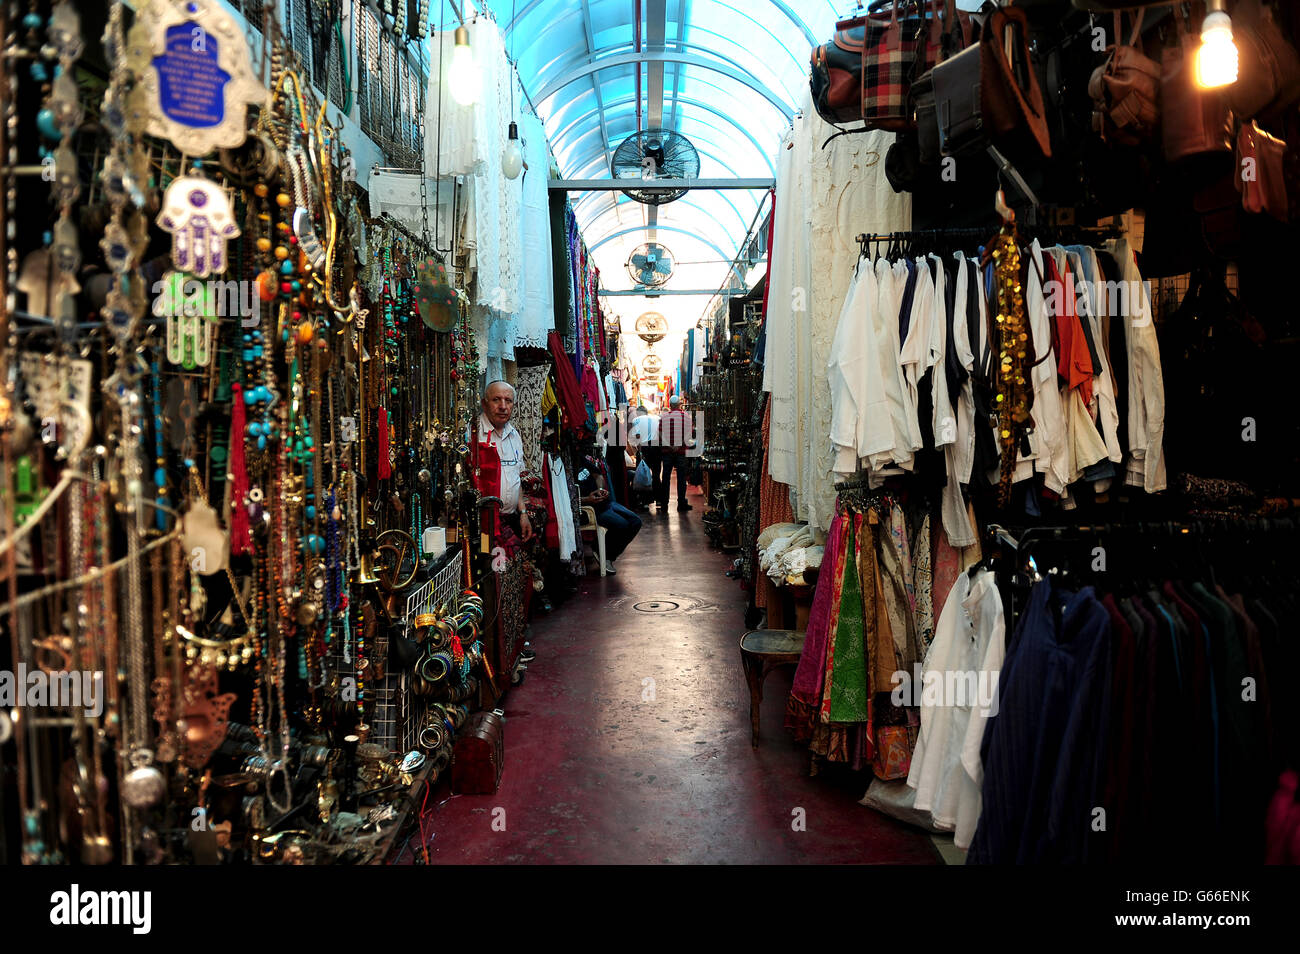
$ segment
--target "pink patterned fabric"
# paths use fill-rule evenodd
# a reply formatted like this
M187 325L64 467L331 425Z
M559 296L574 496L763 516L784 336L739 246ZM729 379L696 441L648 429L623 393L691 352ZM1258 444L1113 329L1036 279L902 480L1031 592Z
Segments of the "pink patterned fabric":
M844 522L846 518L837 514L829 528L822 565L810 610L804 646L791 691L791 698L815 709L820 708L829 635L839 607L833 599L833 592L843 575L846 541Z

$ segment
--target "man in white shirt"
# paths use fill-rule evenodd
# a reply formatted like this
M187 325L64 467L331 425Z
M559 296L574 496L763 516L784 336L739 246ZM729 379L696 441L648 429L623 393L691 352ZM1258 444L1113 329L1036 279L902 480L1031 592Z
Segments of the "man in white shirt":
M653 488L647 495L650 502L657 501L660 489L660 480L659 473L663 451L659 445L659 418L649 413L644 405L638 407L628 431L627 443L634 454L639 451L642 460L646 462L653 476Z
M526 509L520 507L521 489L521 475L524 463L522 439L517 429L511 422L515 400L515 388L505 381L492 381L484 390L481 402L482 409L478 429L478 441L494 445L499 456L501 468L501 483L500 492L502 521L513 528L517 528L521 539L526 542L532 538L533 531Z

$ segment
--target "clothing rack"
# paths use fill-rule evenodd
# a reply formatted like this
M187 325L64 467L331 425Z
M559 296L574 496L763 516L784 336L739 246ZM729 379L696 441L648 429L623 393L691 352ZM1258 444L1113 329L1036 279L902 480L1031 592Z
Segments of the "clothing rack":
M1096 226L1056 225L1045 224L1037 226L1029 226L1021 230L1022 237L1030 241L1036 239L1045 244L1087 244L1073 239L1085 239L1091 242L1101 242L1124 237L1124 232L1116 225Z
M1036 547L1051 543L1094 543L1107 538L1140 536L1149 539L1163 539L1165 548L1174 540L1187 538L1199 541L1208 534L1241 533L1247 536L1271 533L1294 533L1300 529L1300 522L1289 516L1201 516L1184 520L1085 523L1071 526L1033 526L1023 529L1017 537L1005 526L994 523L985 528L990 547L1000 547L1011 554L1010 578L1000 575L1000 585L1004 586L1004 606L1008 620L1007 635L1009 640L1028 598L1028 588L1042 578L1034 553ZM977 566L990 566L991 554L987 553Z
M985 228L960 228L911 230L880 233L860 233L854 238L860 247L860 256L865 257L868 253L868 245L923 240L935 241L971 239L986 239L997 233L999 227L995 224ZM1097 242L1122 238L1124 233L1116 226L1033 225L1017 229L1022 238L1032 242L1035 238L1046 244L1083 244L1073 240L1080 239Z
M860 253L864 258L868 252L867 245L874 244L914 241L918 239L986 239L997 232L997 225L986 228L959 228L897 231L885 233L860 233L854 238L860 247Z
M1300 522L1289 516L1200 516L1185 520L1087 523L1071 526L1035 526L1024 529L1017 538L1006 528L998 524L990 524L986 529L991 541L1014 552L1017 567L1029 567L1035 547L1044 543L1061 542L1089 542L1108 537L1140 535L1144 537L1172 540L1188 537L1200 538L1210 534L1238 533L1245 534L1294 533L1300 529Z

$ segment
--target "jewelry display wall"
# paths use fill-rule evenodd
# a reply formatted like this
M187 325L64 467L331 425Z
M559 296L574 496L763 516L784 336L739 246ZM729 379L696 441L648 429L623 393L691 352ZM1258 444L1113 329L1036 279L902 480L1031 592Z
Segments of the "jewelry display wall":
M488 670L479 636L482 602L466 585L462 544L477 534L465 445L479 374L460 278L423 236L370 216L365 196L343 173L351 161L327 101L297 71L273 3L260 10L263 73L253 70L244 31L215 0L98 4L1 1L4 207L0 335L0 575L0 822L0 860L28 863L367 863L379 854L410 784L446 769L452 737L477 703L474 685ZM437 579L438 600L414 607L407 597Z

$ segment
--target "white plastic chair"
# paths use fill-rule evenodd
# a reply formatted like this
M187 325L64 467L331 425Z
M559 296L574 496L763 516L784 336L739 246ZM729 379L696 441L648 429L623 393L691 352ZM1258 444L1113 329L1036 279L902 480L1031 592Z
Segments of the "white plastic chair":
M578 529L580 533L587 531L596 531L597 551L600 567L600 573L602 577L606 576L605 538L607 530L597 523L594 507L590 506L582 506L583 520Z

